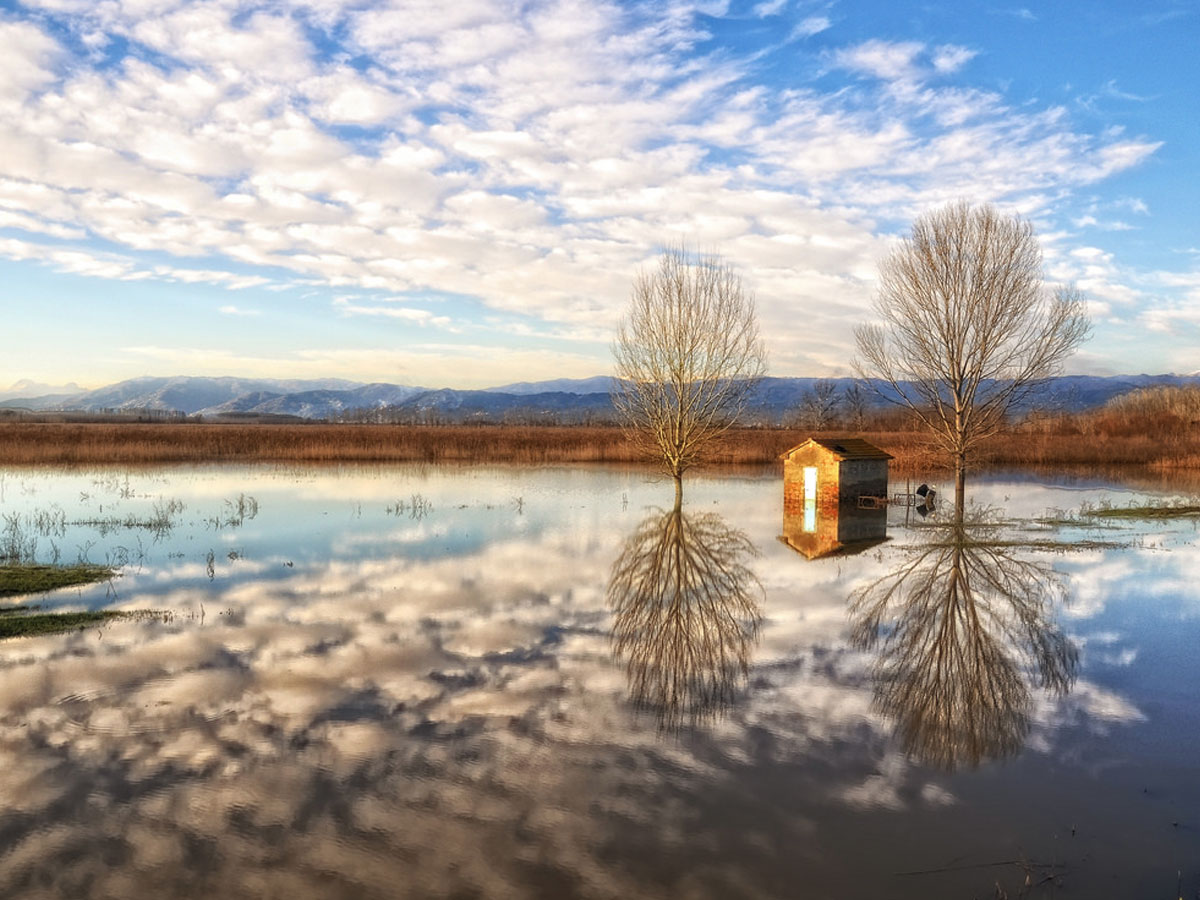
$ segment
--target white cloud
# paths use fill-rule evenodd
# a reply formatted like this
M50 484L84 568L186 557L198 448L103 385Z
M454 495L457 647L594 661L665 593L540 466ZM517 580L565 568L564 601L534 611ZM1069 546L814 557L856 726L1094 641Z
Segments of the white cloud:
M561 349L518 349L481 343L458 344L412 340L412 334L397 323L394 332L383 330L377 347L350 350L340 346L312 347L271 355L257 355L226 349L219 340L208 346L133 344L120 347L123 361L130 363L133 371L159 370L186 371L195 375L226 376L233 372L245 377L277 378L282 371L295 378L361 378L362 371L381 373L385 380L403 384L463 388L526 380L530 371L555 372L555 377L582 378L596 375L595 359L589 354L571 352Z
M1130 140L1109 144L1100 148L1087 174L1090 179L1098 181L1118 172L1139 164L1163 146L1161 141Z
M1183 305L1165 305L1155 306L1144 311L1140 317L1146 328L1153 332L1173 335L1180 334L1184 328L1200 329L1200 305L1193 301Z
M0 106L11 108L18 105L34 91L45 86L54 80L56 76L51 66L61 54L61 49L56 41L32 23L0 20L0 81Z
M240 290L253 287L259 287L269 283L269 279L256 275L244 275L218 270L204 270L186 269L169 266L156 266L150 271L154 276L163 280L191 283L203 283L218 284L233 290Z
M167 265L141 266L134 258L123 255L62 248L15 239L2 239L0 243L0 256L19 261L38 261L46 263L59 271L85 276L128 281L155 280L169 282L217 284L232 290L269 285L271 280L261 275L245 275L222 270L202 270L182 268Z
M1150 211L1147 205L1142 199L1133 197L1123 197L1114 202L1118 208L1123 208L1140 215L1149 215Z
M172 58L199 64L222 79L229 81L261 78L268 70L272 77L289 81L311 73L310 53L312 49L295 19L291 16L254 12L243 18L238 4L208 3L184 4L165 14L144 13L129 28L130 36L145 45Z
M792 39L812 36L827 30L832 26L831 20L827 17L822 15L806 17L798 23L793 30L791 35Z
M79 239L85 237L86 233L81 229L58 224L8 209L0 208L0 228L13 228L45 234L53 237L67 239Z
M763 18L777 15L787 7L788 0L765 0L754 6L752 12L756 17Z
M1092 215L1088 214L1071 220L1077 228L1093 227L1104 230L1118 231L1125 230L1131 230L1133 226L1120 221L1110 221L1102 222Z
M977 51L966 47L948 44L937 47L932 55L932 62L936 70L940 73L946 74L955 72L977 55Z
M73 250L53 250L48 253L48 258L58 270L67 273L94 277L127 281L142 280L150 277L148 272L136 270L133 263L129 260L115 256L104 256Z
M279 276L246 274L246 267L270 267L327 290L358 289L396 293L431 288L477 297L483 305L574 329L611 327L625 304L631 274L664 242L681 238L721 250L752 276L779 364L803 369L847 356L851 323L866 308L884 222L902 221L938 203L963 197L997 201L1031 215L1047 212L1073 190L1138 165L1158 149L1156 140L1076 132L1062 108L1011 107L996 93L948 83L976 53L959 45L870 40L831 53L832 65L874 78L825 92L801 86L784 89L759 82L754 59L723 51L698 58L695 7L676 3L670 9L544 0L515 9L501 2L344 4L326 0L251 7L236 1L125 3L44 4L49 14L70 10L77 32L124 38L138 48L116 64L94 69L81 59L59 75L52 71L61 49L33 24L6 22L0 36L15 54L0 64L0 82L22 105L0 113L7 140L0 164L0 225L76 242L68 247L22 241L18 257L97 277L200 281L232 287L275 286ZM823 332L798 328L793 310L809 302L841 316L818 314ZM205 260L194 268L140 261L150 253ZM827 15L811 15L796 26L800 37L829 29ZM315 46L303 25L325 28L336 52ZM1121 220L1085 211L1078 228ZM98 252L84 238L98 238L123 252ZM774 0L755 7L764 16L786 11Z
M914 80L918 75L917 58L925 51L925 46L918 42L903 42L872 39L852 47L837 51L834 57L838 66L885 80Z
M310 110L316 118L324 122L372 125L395 120L399 114L412 108L416 103L415 90L402 95L387 87L382 77L371 74L364 75L349 67L341 67L310 79L302 85L301 90L310 99Z
M428 310L418 308L388 305L372 305L352 302L349 298L339 297L334 300L333 304L340 314L351 316L375 316L399 319L423 326L430 325L446 328L452 324L452 320L445 316L437 316Z

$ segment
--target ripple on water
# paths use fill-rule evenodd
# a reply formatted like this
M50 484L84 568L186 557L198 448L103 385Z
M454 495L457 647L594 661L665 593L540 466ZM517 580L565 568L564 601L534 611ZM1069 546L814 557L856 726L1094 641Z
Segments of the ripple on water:
M54 703L65 711L71 725L87 733L113 735L159 733L191 724L216 721L236 711L241 705L251 678L249 673L241 669L207 667L156 676L117 688L69 693L58 698Z

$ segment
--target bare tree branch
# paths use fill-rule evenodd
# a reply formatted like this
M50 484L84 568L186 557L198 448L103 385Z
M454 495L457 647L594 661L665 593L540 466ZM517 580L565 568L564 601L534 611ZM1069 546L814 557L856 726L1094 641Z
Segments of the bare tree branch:
M648 455L660 457L679 487L683 473L698 461L714 441L734 424L766 368L765 348L759 338L754 303L731 268L716 256L692 256L680 247L663 252L657 272L640 274L634 282L629 313L619 326L613 349L617 372L612 401L634 443Z
M653 513L629 536L613 565L607 596L613 612L612 646L615 656L626 664L631 698L639 706L653 711L666 731L712 719L737 696L747 677L749 656L761 622L762 586L747 563L758 553L749 538L713 513L685 515L678 501L671 511Z
M991 206L972 206L962 201L916 219L910 236L879 266L880 284L874 306L881 323L856 328L858 375L878 387L880 382L892 390L882 395L909 408L953 458L961 476L973 446L1003 426L1010 411L1044 381L1061 370L1062 363L1091 332L1082 296L1072 288L1060 288L1051 294L1043 284L1041 252L1031 224L1017 217L1003 216Z
M887 575L855 592L850 601L854 643L875 652L875 707L894 720L904 749L927 763L949 769L1013 755L1022 748L1029 728L1034 686L1060 696L1072 689L1079 652L1052 618L1053 607L1065 594L1065 581L1048 565L1021 558L1001 540L984 512L970 520L957 508L952 522L928 529L927 540L911 549L909 559Z
M818 379L802 397L799 405L797 419L803 425L819 430L827 429L836 418L843 399L839 395L837 382L830 379Z

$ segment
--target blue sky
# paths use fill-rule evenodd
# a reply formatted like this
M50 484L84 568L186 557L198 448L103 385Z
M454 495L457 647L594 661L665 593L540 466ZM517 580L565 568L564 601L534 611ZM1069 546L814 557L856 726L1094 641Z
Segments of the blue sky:
M1067 370L1099 374L1200 371L1200 137L1196 112L1200 8L1193 2L922 3L681 0L660 3L294 0L273 2L149 0L0 0L0 281L5 312L0 387L20 379L94 386L143 374L326 377L462 388L608 372L610 339L634 276L667 243L721 252L755 293L774 375L850 375L854 325L869 319L876 264L916 215L955 199L990 202L1033 220L1042 243L1048 282L1077 284L1090 302L1095 333Z

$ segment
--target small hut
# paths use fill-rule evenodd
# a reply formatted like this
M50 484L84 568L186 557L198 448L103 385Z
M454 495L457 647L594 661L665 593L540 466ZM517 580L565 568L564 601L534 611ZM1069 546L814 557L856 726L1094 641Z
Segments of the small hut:
M894 457L862 438L811 438L784 453L784 509L799 513L806 501L823 507L848 505L859 506L863 498L887 498L888 478L888 461Z
M886 502L888 483L888 461L893 457L865 440L855 438L813 438L784 453L784 516L782 541L810 559L838 554L857 553L886 540Z

